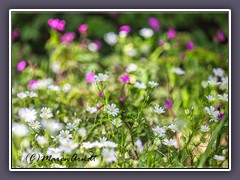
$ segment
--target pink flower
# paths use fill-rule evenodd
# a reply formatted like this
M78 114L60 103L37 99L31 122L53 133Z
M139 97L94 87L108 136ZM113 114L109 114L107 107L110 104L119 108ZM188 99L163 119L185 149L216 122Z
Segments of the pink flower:
M68 44L75 38L76 34L73 32L66 32L65 34L61 36L61 42L67 44Z
M78 27L78 32L82 34L83 33L85 33L88 29L88 25L87 24L83 24Z
M15 41L19 38L20 34L20 30L18 29L14 29L16 30L12 31L12 40Z
M66 24L65 20L60 20L58 24L57 25L57 30L62 31L65 29L65 24Z
M157 18L153 17L149 17L151 18L148 18L148 23L153 30L155 31L159 31L161 26L161 25Z
M217 32L217 36L220 41L224 41L225 39L225 37L223 33L219 30Z
M165 108L167 109L171 109L173 104L172 100L166 100L166 103Z
M24 61L20 61L17 66L17 71L23 71L24 70L26 66L26 62Z
M167 32L167 37L170 39L174 39L176 36L176 31L174 29L170 28Z
M103 93L101 91L98 95L99 97L103 97Z
M57 26L60 20L58 19L49 19L48 21L48 25L53 29L57 29Z
M121 96L119 100L121 103L124 102L125 99L122 97Z
M96 75L92 72L88 72L90 73L87 73L85 77L86 81L86 82L91 83L95 81L94 76Z
M56 29L60 31L63 31L65 28L65 24L66 24L65 20L56 19L52 19L52 18L48 20L48 24L52 29Z
M128 34L129 32L130 34L131 28L129 25L124 25L119 28L120 33L122 31Z
M29 85L28 83L28 88L32 90L36 89L34 87L34 85L38 84L37 83L37 80L30 80Z
M120 78L123 84L125 84L129 82L130 82L130 76L127 74L120 77Z
M192 50L194 47L194 43L191 41L189 41L187 45L187 49L190 50Z
M166 42L164 40L160 39L158 43L160 46L164 44Z

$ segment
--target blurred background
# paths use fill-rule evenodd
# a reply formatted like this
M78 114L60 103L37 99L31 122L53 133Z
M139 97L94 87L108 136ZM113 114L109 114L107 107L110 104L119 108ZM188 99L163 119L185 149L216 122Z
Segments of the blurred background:
M71 31L72 32L78 33L78 26L84 23L88 23L88 37L91 39L99 39L103 43L103 47L101 50L101 54L108 54L109 50L111 47L104 44L103 37L106 32L112 31L117 33L120 26L127 24L131 25L131 34L138 33L141 28L150 26L147 23L149 17L154 16L160 21L161 27L159 34L164 33L170 28L174 28L179 33L184 32L188 32L189 35L194 43L204 48L213 50L217 40L216 32L220 30L225 35L225 39L222 45L229 43L227 38L228 30L228 14L224 12L222 13L217 12L201 13L196 12L174 13L160 12L162 13L144 13L132 12L127 13L117 12L87 13L65 12L58 13L42 12L38 13L34 12L12 12L12 29L14 33L13 38L14 46L18 46L18 50L16 58L27 58L34 62L42 60L47 60L48 56L45 44L50 36L50 29L48 23L47 23L50 18L56 18L63 19L67 22L65 28L65 32ZM222 52L226 52L228 47L226 46Z

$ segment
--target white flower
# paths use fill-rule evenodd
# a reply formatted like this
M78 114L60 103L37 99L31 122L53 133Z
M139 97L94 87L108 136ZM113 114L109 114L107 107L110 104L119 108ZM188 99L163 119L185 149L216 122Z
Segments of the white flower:
M222 77L224 74L224 70L221 68L214 68L213 71L214 75L217 76Z
M85 110L87 111L91 113L91 114L96 112L97 110L97 108L95 107L89 107Z
M144 83L139 82L135 82L134 87L141 89L145 89L146 88L146 84Z
M69 84L65 84L62 88L63 91L66 92L67 92L71 90L71 85Z
M210 127L206 125L201 125L200 129L201 129L202 132L209 132L210 131Z
M29 132L29 130L27 126L23 124L19 123L14 123L12 126L12 133L16 135L17 136L21 137L25 137Z
M115 148L118 146L116 143L109 141L104 141L106 142L102 142L102 147Z
M211 95L205 97L209 100L207 101L214 101L216 99Z
M161 137L165 136L166 130L164 128L157 126L156 127L151 130L153 130L155 135Z
M44 107L41 109L41 112L40 117L44 119L48 119L52 117L53 117L53 115L50 108Z
M223 90L228 89L228 77L227 76L225 77L221 77L221 81L222 81L219 87L222 91Z
M57 164L55 163L50 166L53 168L65 168L67 167L59 164Z
M82 144L83 148L88 149L95 147L95 143L87 142L83 142Z
M95 43L90 43L88 44L88 48L91 52L95 52L98 51L99 48L97 44Z
M65 130L61 130L59 135L60 137L60 141L66 140L70 140L72 138L72 134L69 134L71 133L67 130L63 131Z
M47 139L43 136L38 136L36 139L37 143L41 146L43 146L47 143Z
M166 112L165 111L163 107L159 107L159 105L156 105L154 108L154 112L158 114L162 114Z
M39 129L41 126L40 122L36 121L30 121L28 124L32 129L39 130Z
M136 146L137 146L139 152L142 152L143 151L143 147L142 142L139 138L136 142Z
M107 113L113 116L115 116L119 113L119 109L115 107L117 106L116 105L112 103L110 106L108 103L107 108Z
M76 124L74 123L67 123L66 129L69 129L71 131L76 129Z
M62 123L60 123L56 120L55 119L53 120L47 120L43 119L41 122L41 123L46 130L47 131L51 132L50 133L50 134L54 134L58 132L58 131L63 129L63 127L64 127Z
M27 94L23 92L21 92L17 94L17 97L21 99L23 99L27 97Z
M29 92L29 91L24 92L28 95L27 96L31 98L38 97L38 94L32 91Z
M118 128L119 127L121 127L122 123L121 119L114 119L112 122L112 124Z
M218 95L219 99L224 101L228 101L228 94L223 93L225 94L221 95L220 94Z
M36 113L35 109L23 108L25 109L19 109L18 113L20 118L21 119L26 121L27 122L35 121L36 119Z
M129 64L127 67L126 71L128 72L132 72L137 70L137 65L135 64Z
M140 35L146 38L148 38L152 37L154 33L152 29L148 28L144 28L140 30L139 33Z
M77 134L81 137L87 136L86 135L87 132L85 128L80 128L77 132Z
M223 156L215 155L214 158L215 160L220 161L224 161L225 159L225 157Z
M208 82L206 81L202 81L201 85L202 85L203 88L206 88L208 86Z
M83 121L82 120L81 118L75 118L74 121L75 124L77 124Z
M57 74L61 69L61 64L58 62L54 62L51 67L52 71Z
M100 137L100 143L103 143L107 141L107 138L106 137L102 137L101 139Z
M181 75L185 74L185 71L181 69L183 68L178 67L174 68L171 70L176 74Z
M216 111L214 107L212 106L208 107L205 107L205 109L209 115L216 117L219 115L219 111Z
M62 153L60 148L57 148L49 147L47 151L47 156L50 156L55 159L60 158L58 159L62 158Z
M215 86L219 85L220 84L222 83L217 81L217 77L209 76L208 80L208 84Z
M178 131L177 130L177 126L174 124L172 124L167 127L172 130L174 132Z
M100 74L94 76L94 77L96 81L96 82L100 82L105 81L108 79L108 75L102 73L98 73Z
M60 90L59 86L51 85L49 85L48 88L49 89L52 91L55 91L56 92Z
M159 85L158 83L153 81L150 81L147 83L153 87L155 87Z
M102 157L103 155L103 160L108 163L115 162L117 161L117 159L115 155L115 151L112 149L104 148L101 153Z
M109 32L104 35L104 39L108 44L112 46L116 44L118 40L118 36L113 32Z
M61 151L62 151L67 154L71 154L73 150L77 148L78 146L78 144L71 140L67 140L65 139L61 141L60 142L61 145L60 146Z
M175 146L176 143L174 139L171 139L167 140L169 139L164 139L163 144L167 146Z
M32 89L36 90L34 89L40 89L48 87L49 85L53 83L53 79L51 78L46 78L48 79L43 79L36 81L38 82L34 84L31 88Z

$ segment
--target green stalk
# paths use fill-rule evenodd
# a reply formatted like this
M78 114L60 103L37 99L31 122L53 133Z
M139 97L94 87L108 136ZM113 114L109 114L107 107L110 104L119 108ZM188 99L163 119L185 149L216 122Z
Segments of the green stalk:
M218 125L214 132L205 152L201 155L199 165L198 163L198 168L203 168L208 157L216 139L219 134L222 127L226 118L226 117L222 119L222 120Z

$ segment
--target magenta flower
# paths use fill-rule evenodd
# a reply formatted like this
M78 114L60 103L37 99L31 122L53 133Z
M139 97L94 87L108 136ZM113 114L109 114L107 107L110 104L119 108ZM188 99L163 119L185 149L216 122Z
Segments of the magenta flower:
M91 83L95 81L94 76L96 75L92 72L88 72L90 73L87 73L85 77L86 81L86 82Z
M15 41L19 38L20 34L20 30L18 29L14 29L16 30L12 31L12 40Z
M103 97L103 93L101 91L98 95L99 97Z
M167 37L170 39L174 39L176 36L176 31L174 29L170 28L167 32Z
M129 82L130 82L130 76L127 74L120 77L120 78L123 84L125 84Z
M128 25L124 25L119 28L119 32L125 32L126 34L130 33L131 29L132 28Z
M24 70L26 66L26 62L24 61L20 61L17 66L17 71L23 71Z
M159 31L161 26L161 25L157 18L153 17L149 17L151 18L148 18L148 23L153 30L155 31Z
M63 31L65 28L65 24L66 24L65 20L55 19L49 19L48 21L48 25L53 29L58 29L56 30Z
M119 100L121 103L124 102L125 99L122 97L120 97Z
M224 116L223 112L222 114L221 112L218 116L218 117L221 121Z
M30 80L29 85L28 83L28 88L32 90L36 89L34 87L34 85L38 84L37 83L37 80Z
M189 41L187 45L187 49L190 50L192 50L194 47L194 43L191 41Z
M219 110L222 105L221 103L219 104L216 106L215 105L215 109L218 109Z
M83 24L78 27L78 32L82 34L86 32L88 29L88 25L87 24Z
M161 47L165 42L164 40L160 39L158 43Z
M65 34L61 36L61 42L65 44L69 44L75 37L77 35L73 32L66 32Z
M65 24L66 24L65 20L60 20L58 24L57 25L57 30L62 31L65 29Z
M223 33L219 30L217 32L217 36L220 41L224 41L225 39L225 37Z
M168 109L172 108L173 103L172 100L166 100L165 108Z

